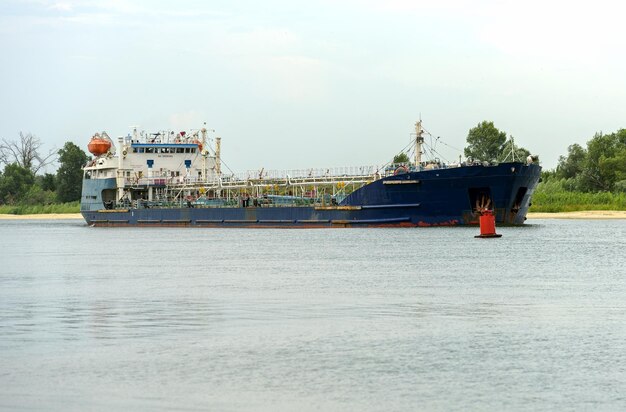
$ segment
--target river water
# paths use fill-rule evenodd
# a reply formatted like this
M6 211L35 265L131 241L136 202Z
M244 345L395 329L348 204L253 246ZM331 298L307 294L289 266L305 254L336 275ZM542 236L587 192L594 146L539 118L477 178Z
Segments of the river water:
M432 410L625 410L626 397L626 221L535 220L523 228L499 228L501 239L475 239L478 228L286 230L138 228L89 228L81 221L0 221L0 410L221 410L287 411L342 410L379 411Z

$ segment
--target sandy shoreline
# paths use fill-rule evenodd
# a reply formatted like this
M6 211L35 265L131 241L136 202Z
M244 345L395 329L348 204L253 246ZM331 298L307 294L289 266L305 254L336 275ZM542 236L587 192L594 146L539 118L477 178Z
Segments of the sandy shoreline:
M528 213L527 216L528 220L535 219L626 219L626 211L579 211L575 212L546 213Z
M576 212L546 213L528 213L527 217L529 220L536 219L626 219L626 211L580 211ZM70 213L66 214L36 214L22 215L0 214L0 220L51 220L74 219L83 219L82 215L79 213Z

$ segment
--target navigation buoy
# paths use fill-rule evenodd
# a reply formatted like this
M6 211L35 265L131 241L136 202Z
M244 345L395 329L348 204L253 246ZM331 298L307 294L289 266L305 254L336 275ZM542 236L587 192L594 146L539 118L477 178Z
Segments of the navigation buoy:
M495 228L495 217L492 210L484 210L481 214L479 219L480 229L480 235L476 235L475 238L498 238L502 236L501 234L497 234Z

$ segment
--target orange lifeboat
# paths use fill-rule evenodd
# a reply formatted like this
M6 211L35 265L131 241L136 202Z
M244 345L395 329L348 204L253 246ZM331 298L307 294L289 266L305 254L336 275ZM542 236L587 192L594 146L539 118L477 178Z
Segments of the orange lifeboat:
M99 156L107 152L111 147L111 142L98 136L94 136L88 144L88 148L89 152L96 156Z

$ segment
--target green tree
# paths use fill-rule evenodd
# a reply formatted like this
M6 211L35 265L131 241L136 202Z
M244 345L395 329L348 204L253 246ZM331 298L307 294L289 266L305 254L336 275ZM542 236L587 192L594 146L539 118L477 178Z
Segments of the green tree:
M467 138L468 145L464 150L465 156L476 160L487 161L493 161L499 159L503 152L503 148L506 141L506 133L499 130L495 127L493 122L483 121L469 131Z
M626 129L621 129L615 133L616 145L617 146L615 155L611 162L613 164L606 164L606 166L612 167L615 172L615 178L616 182L626 182Z
M583 147L578 144L573 144L568 147L568 156L559 156L559 161L556 170L556 177L566 179L571 178L575 178L580 175L581 175L584 169L587 155L587 151Z
M15 163L5 165L4 173L0 176L0 203L5 204L17 204L27 197L27 193L34 184L35 180L35 177L32 171L27 168L22 167Z
M66 142L63 148L58 151L60 166L57 172L56 190L59 201L64 202L69 202L79 200L81 195L82 179L82 167L90 158L78 146L71 142Z
M590 192L615 190L617 183L626 180L626 129L622 129L614 133L608 134L596 133L592 139L588 141L586 149L577 144L569 145L567 156L561 156L556 171L557 178L566 180L568 189ZM624 185L620 184L620 188Z
M20 204L27 205L47 205L52 204L56 202L56 195L53 191L43 190L38 184L34 184L29 187L25 194L20 201Z
M403 163L407 163L411 160L409 160L409 156L406 153L402 152L404 153L400 153L395 156L394 155L393 161L392 163L396 164Z
M615 183L615 191L617 192L626 193L626 180L622 180Z
M40 186L42 190L47 191L55 192L56 190L56 177L54 174L48 173L43 174L45 175L40 175L36 177L36 183Z
M583 172L581 178L581 189L585 191L611 191L616 180L614 165L610 160L616 157L621 148L625 146L620 141L620 135L615 133L605 135L601 133L597 133L587 144L587 155Z
M616 150L616 151L613 157L608 157L602 156L599 160L599 168L600 174L604 180L605 185L612 190L614 189L617 182L626 181L626 147Z

